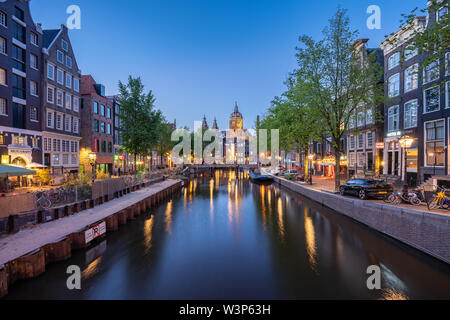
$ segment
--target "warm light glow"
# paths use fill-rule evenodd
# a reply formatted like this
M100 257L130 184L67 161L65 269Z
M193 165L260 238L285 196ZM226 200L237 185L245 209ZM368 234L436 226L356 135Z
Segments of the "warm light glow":
M406 135L400 138L399 142L402 148L410 148L412 144L414 141L414 139Z

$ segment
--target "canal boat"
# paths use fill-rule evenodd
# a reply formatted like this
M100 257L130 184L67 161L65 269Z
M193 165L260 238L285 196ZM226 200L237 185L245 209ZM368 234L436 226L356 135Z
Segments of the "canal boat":
M265 174L261 174L261 172L257 170L253 171L251 171L249 172L249 176L252 182L271 182L273 181L273 177L269 175Z

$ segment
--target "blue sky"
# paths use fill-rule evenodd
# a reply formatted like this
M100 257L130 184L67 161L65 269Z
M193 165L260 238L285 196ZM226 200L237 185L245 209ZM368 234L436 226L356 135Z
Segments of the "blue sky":
M119 80L125 81L129 75L141 76L147 89L153 90L159 107L170 122L176 117L178 125L193 127L193 120L200 120L206 114L209 124L216 116L221 129L228 128L228 118L233 110L234 102L237 101L243 114L246 127L252 127L258 114L263 115L274 96L282 94L284 87L283 82L296 65L295 50L300 35L307 34L317 39L321 37L321 31L340 4L348 10L353 29L359 30L361 38L370 38L369 46L376 48L385 36L398 28L402 13L407 13L415 7L423 8L427 0L340 0L303 1L279 0L130 0L126 1L90 0L31 0L31 8L34 21L42 23L45 30L57 28L67 20L66 8L73 4L80 6L82 15L82 29L69 31L79 66L84 74L92 74L97 81L104 84L108 95L116 94ZM381 8L382 30L369 30L366 26L368 5L377 5Z

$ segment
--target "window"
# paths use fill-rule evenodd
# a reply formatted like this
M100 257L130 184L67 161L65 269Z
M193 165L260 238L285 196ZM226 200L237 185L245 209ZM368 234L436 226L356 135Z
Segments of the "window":
M68 51L68 45L67 40L66 42L63 38L62 40L62 48L66 51Z
M73 89L77 92L79 92L79 84L80 80L75 78L74 79L74 84Z
M38 46L38 35L36 33L32 32L30 32L30 40L31 44Z
M25 59L26 61L26 51L21 48L13 44L12 49L12 67L23 72L26 72Z
M99 121L98 120L94 120L94 130L95 132L99 132Z
M26 99L26 79L15 74L12 75L12 76L13 96L22 99Z
M7 26L6 21L7 21L6 16L6 14L5 13L0 11L0 25L1 25L5 27Z
M38 112L36 107L30 107L30 120L33 121L38 121Z
M17 7L15 7L14 10L14 16L19 19L19 20L24 21L24 11L21 9Z
M98 138L94 138L94 147L93 145L94 152L98 152L99 150L99 142Z
M111 113L111 108L107 108L107 118L111 119L112 118Z
M37 82L31 80L30 83L30 94L36 96L38 96L38 86Z
M79 110L79 98L75 97L73 97L73 111L78 112Z
M364 147L364 135L363 133L359 135L358 138L358 149L363 149Z
M7 104L6 99L2 98L0 98L0 115L7 115Z
M48 103L52 103L53 105L54 101L54 93L55 89L52 87L47 87L47 101Z
M0 53L5 54L7 53L6 48L7 48L6 43L6 39L2 37L0 37Z
M38 59L36 55L32 54L30 54L30 64L31 68L33 68L37 70L38 68Z
M25 44L26 40L26 31L25 27L24 27L16 22L17 21L13 21L13 31L12 29L13 37L24 44Z
M64 85L64 74L63 70L57 69L57 82L62 85Z
M399 130L399 106L392 106L394 107L390 107L388 111L388 131L390 132Z
M67 116L65 116L65 131L70 132L71 130L71 118Z
M78 158L76 154L72 154L71 156L71 160L73 165L77 165L78 163Z
M66 87L71 88L72 86L72 76L70 74L66 74Z
M373 124L374 120L373 115L373 110L370 106L366 111L366 124Z
M400 53L398 52L396 52L389 58L388 63L388 68L389 70L393 68L398 65L399 65L400 61Z
M103 105L101 105L101 116L105 116L105 106Z
M47 127L49 128L53 128L54 124L53 126L53 120L54 120L53 116L53 112L47 112Z
M112 153L112 143L110 142L108 142L108 152L111 153Z
M63 154L63 164L66 165L67 165L69 161L68 154Z
M78 133L79 127L79 119L73 119L73 131L74 133Z
M59 50L57 50L57 60L58 62L63 64L64 62L64 56L63 52L62 52Z
M59 160L60 162L59 158L59 154L54 154L53 157L53 164L55 165L59 165Z
M354 153L350 153L349 160L349 166L354 167L356 163L356 154Z
M69 109L69 111L72 107L72 96L67 94L66 95L66 109Z
M55 121L56 129L61 130L62 130L63 123L62 122L62 114L56 113L56 117Z
M111 128L111 124L107 124L107 134L111 134L112 133Z
M424 84L438 79L439 77L439 61L435 61L424 67L423 73L425 74L423 75L424 81L423 79Z
M99 103L95 102L93 104L93 110L95 114L98 114L99 113L98 104Z
M106 127L105 129L105 123L103 122L101 122L100 126L102 134L103 133L105 133L106 129L105 131Z
M404 57L405 61L406 61L417 55L418 52L417 49L414 49L411 47L407 48L406 47Z
M72 58L68 56L66 56L66 66L70 68L72 68Z
M373 148L373 132L368 132L367 135L367 148Z
M0 134L0 145L4 145L5 143L5 136L2 134Z
M426 144L425 148L426 156L426 166L444 166L444 159L445 151L444 147L445 133L445 124L444 120L438 120L425 123L425 138Z
M355 138L352 134L350 137L349 135L349 149L353 150L354 148L355 150Z
M450 108L450 81L449 81L447 82L446 83L446 108Z
M26 141L24 136L19 136L15 135L13 141L14 145L20 146L24 146L26 145L25 143Z
M365 154L363 153L359 153L357 154L358 158L358 167L364 168L365 164Z
M106 152L106 141L103 140L102 143L102 150L101 148L102 152Z
M54 80L54 76L55 68L53 65L49 64L47 66L47 75L48 79L53 80Z
M418 104L417 100L414 100L409 102L405 103L404 108L404 127L405 129L409 128L413 128L417 126L417 120Z
M440 109L440 93L439 86L435 86L424 91L424 113L426 113L436 111Z
M359 127L364 125L364 114L362 112L358 112L357 119L357 126Z
M2 85L6 85L6 70L2 68L0 68L0 84Z
M56 102L57 106L63 107L64 105L63 92L59 90L57 90L57 98Z
M389 88L389 97L395 97L399 95L400 85L400 74L395 74L389 78L388 84Z
M418 88L418 64L415 64L405 70L405 92L407 92Z

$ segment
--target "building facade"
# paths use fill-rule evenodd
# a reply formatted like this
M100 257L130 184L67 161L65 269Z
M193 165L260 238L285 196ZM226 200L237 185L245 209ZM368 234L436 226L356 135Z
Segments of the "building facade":
M348 173L349 177L357 177L378 176L383 173L383 156L384 122L377 116L383 114L385 105L381 104L377 106L366 106L358 109L350 120L349 127L349 132L346 136L346 156L348 163ZM384 58L382 50L378 49L367 48L367 43L369 39L360 39L355 42L354 47L355 51L360 57L362 63L374 63L378 64L380 68L384 68ZM377 84L383 89L384 83L384 78L382 75ZM375 59L372 62L371 58Z
M43 31L43 46L42 55L44 68L42 74L42 100L43 110L42 114L43 122L43 137L44 165L50 167L54 179L61 178L70 173L77 174L79 167L80 121L80 113L81 97L80 88L81 72L78 67L66 26L62 25L60 29Z
M42 164L43 159L41 126L42 122L41 89L41 69L43 68L41 60L42 38L42 29L40 25L34 23L30 13L29 1L6 0L0 2L0 147L1 163L6 164L12 164L30 168L35 163Z
M113 174L113 170L114 150L113 145L114 141L113 128L113 102L105 96L105 88L102 84L97 84L91 75L82 75L81 80L81 93L82 97L81 112L81 129L80 156L80 171L85 172L91 172L91 168L90 155L95 155L95 166L96 170L101 170L106 173Z

